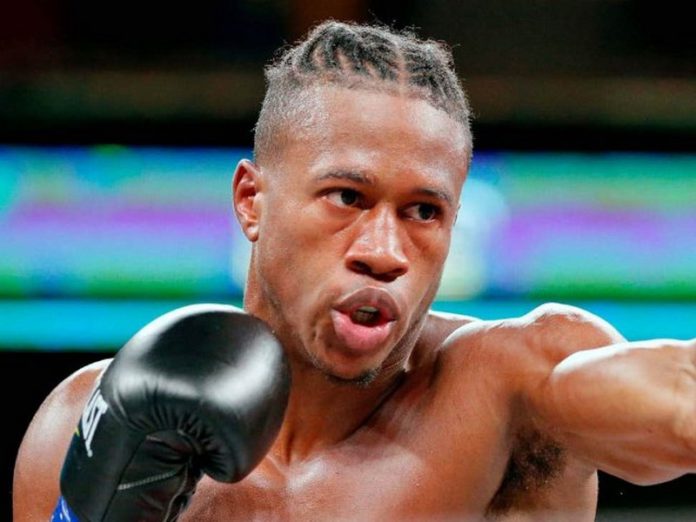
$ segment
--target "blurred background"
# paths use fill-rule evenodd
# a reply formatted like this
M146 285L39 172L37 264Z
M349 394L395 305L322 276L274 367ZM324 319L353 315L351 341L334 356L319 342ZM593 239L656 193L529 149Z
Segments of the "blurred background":
M609 0L413 0L380 2L367 0L207 0L195 4L122 1L97 3L80 0L27 0L5 4L0 19L0 354L3 390L9 404L0 469L0 518L10 519L11 473L19 441L32 415L50 389L83 364L109 356L146 322L175 307L194 302L241 302L248 251L230 209L230 182L236 161L251 154L252 130L263 94L262 68L279 47L292 42L323 18L381 22L449 43L474 110L475 156L436 308L490 318L518 315L549 299L579 305L608 319L631 340L656 337L692 338L696 333L696 33L681 1ZM660 486L638 487L601 474L599 520L696 520L696 481L692 475Z

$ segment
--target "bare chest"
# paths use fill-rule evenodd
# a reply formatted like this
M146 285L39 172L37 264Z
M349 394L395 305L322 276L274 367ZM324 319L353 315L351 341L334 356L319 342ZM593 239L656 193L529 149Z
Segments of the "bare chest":
M463 472L456 477L448 476L446 469L441 469L430 459L411 453L398 454L390 449L383 454L354 458L358 456L336 455L315 459L292 466L282 472L269 463L265 463L251 475L238 484L221 484L205 478L200 484L184 520L362 520L406 520L435 519L469 511L482 513L487 505L486 479L472 470L467 478Z
M376 419L345 442L287 466L278 466L268 459L238 484L221 484L204 477L182 521L276 520L281 521L343 520L378 521L460 521L593 520L594 496L591 477L568 463L552 444L532 434L522 437L510 430L509 413L488 387L482 394L480 381L459 376L460 380L473 383L458 390L468 401L452 401L453 393L423 393L418 385L403 387L380 411Z
M544 470L530 469L539 458L530 447L518 449L511 456L486 439L470 436L468 452L456 454L444 439L416 445L394 441L388 444L379 437L323 453L304 462L280 468L268 460L239 484L221 484L204 477L182 521L277 520L281 521L334 520L403 520L407 521L492 520L543 520L542 512L565 513L572 509L584 514L576 520L591 520L592 494L584 494L587 482L565 469L540 475ZM546 466L558 465L547 460Z

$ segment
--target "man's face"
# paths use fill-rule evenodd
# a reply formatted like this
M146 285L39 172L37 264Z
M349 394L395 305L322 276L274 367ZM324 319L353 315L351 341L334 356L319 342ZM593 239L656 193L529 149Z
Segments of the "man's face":
M292 353L340 380L356 380L385 366L399 367L408 353L439 284L468 163L466 144L460 125L424 100L362 90L326 86L317 90L317 103L310 108L311 124L287 130L288 137L274 157L264 161L255 172L254 211L259 218L252 238L255 242L248 292L260 298L262 310L249 310L268 321Z

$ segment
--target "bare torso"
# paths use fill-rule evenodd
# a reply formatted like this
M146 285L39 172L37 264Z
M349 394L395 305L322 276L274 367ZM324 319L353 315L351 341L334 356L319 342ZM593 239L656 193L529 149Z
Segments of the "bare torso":
M587 520L593 520L596 495L596 478L594 474L573 465L550 444L532 435L525 441L518 441L517 468L507 474L506 486L500 488L506 474L511 453L504 426L497 426L484 401L475 401L467 415L469 426L455 430L426 410L418 413L400 411L399 405L391 404L372 422L339 447L321 453L306 461L282 467L268 459L243 482L231 485L218 483L206 478L202 481L183 520L430 520ZM454 453L452 436L465 437L471 450L465 454Z
M317 451L298 461L280 462L271 454L246 478L238 484L223 484L203 477L181 521L282 520L469 520L536 521L551 520L588 521L594 519L597 483L596 473L559 447L548 435L539 434L515 403L508 377L517 358L499 354L521 350L528 328L513 321L482 329L471 323L443 344L444 337L467 320L432 317L414 354L415 368L404 373L396 386L362 426L341 443ZM62 427L50 426L59 444L41 444L47 456L39 466L45 466L40 494L50 498L46 506L55 502L60 464L73 428L101 365L79 375L68 388L49 401L62 401ZM28 433L23 446L38 444L31 438L51 436L35 424ZM19 469L15 484L22 484L22 474L39 471ZM21 501L22 491L15 490L15 509ZM39 462L42 456L37 454L32 461Z
M279 464L269 457L245 480L237 484L221 484L205 477L182 520L414 520L499 520L503 521L594 520L597 474L577 462L547 437L525 429L525 423L511 418L504 401L506 382L501 382L495 366L473 364L458 368L456 392L467 398L464 408L450 407L452 388L447 380L454 376L441 365L446 365L448 356L443 352L424 357L420 368L404 376L398 387L361 428L341 444L322 451L303 461L289 464ZM449 324L438 324L439 329L449 329ZM442 331L430 333L436 338Z

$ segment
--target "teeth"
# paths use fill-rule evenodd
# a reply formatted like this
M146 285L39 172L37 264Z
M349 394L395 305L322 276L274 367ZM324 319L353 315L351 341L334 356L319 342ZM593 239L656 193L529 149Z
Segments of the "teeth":
M370 324L376 322L379 317L379 311L377 308L370 306L362 306L354 311L351 315L352 321L359 324Z

